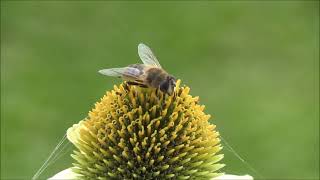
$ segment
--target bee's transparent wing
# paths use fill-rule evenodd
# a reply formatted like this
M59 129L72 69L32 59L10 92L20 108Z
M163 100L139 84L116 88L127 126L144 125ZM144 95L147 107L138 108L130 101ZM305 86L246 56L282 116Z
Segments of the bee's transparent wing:
M150 48L144 44L142 43L141 42L138 46L138 53L140 58L145 65L146 65L157 66L155 67L161 68L161 66L154 54L152 52Z
M141 74L143 74L143 72L136 68L130 67L125 67L121 68L114 68L99 70L98 72L104 75L116 77L120 77L125 79L126 80L135 80L139 79Z

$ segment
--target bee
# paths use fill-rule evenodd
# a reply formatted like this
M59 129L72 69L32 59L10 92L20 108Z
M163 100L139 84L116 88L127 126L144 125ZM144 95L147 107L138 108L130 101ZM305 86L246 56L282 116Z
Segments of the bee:
M142 87L149 87L156 88L165 93L171 95L173 94L176 83L176 78L165 71L161 66L158 60L149 47L142 43L138 44L138 54L143 63L144 64L133 64L126 67L118 68L103 69L98 71L100 73L107 76L119 77L126 81L130 85L136 85Z

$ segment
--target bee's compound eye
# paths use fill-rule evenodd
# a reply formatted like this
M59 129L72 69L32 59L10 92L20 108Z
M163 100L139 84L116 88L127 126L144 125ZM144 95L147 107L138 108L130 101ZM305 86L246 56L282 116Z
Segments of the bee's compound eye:
M166 81L160 84L160 90L164 92L167 91L169 85Z

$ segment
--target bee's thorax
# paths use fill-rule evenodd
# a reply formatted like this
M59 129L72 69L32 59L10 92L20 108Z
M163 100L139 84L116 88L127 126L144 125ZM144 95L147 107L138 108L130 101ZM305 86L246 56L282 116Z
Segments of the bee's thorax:
M156 88L158 88L161 83L166 80L167 74L164 70L157 68L151 68L149 69L148 69L146 73L147 75L146 80L149 86Z

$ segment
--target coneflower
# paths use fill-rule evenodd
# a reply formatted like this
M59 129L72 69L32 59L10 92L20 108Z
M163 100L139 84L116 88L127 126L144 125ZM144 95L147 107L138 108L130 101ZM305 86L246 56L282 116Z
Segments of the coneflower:
M114 86L114 90L106 93L99 103L97 102L93 110L89 112L87 119L78 123L69 129L67 134L70 141L75 145L77 149L72 155L75 161L72 171L81 179L171 179L169 178L179 179L199 178L210 179L223 174L218 171L225 165L218 162L224 157L219 152L222 148L220 144L219 134L215 129L215 125L209 123L210 115L204 113L204 106L199 104L199 98L189 95L190 88L185 86L180 87L180 80L178 80L174 95L170 96L165 94L158 90L151 88L143 88L136 86L129 86L124 82L118 86Z
M243 176L229 175L225 175L220 169L225 165L218 162L223 158L223 154L219 153L222 148L220 144L219 134L215 129L215 125L209 123L210 115L204 113L204 106L199 104L199 98L189 95L190 88L186 86L180 87L181 80L178 80L175 90L174 95L170 96L156 89L150 88L143 88L136 86L129 86L124 82L118 86L114 86L114 90L107 92L89 113L87 118L67 130L67 139L76 146L77 150L71 155L74 159L73 167L60 172L50 179L213 179L217 180L234 179L239 179L252 180L253 178L248 175Z

